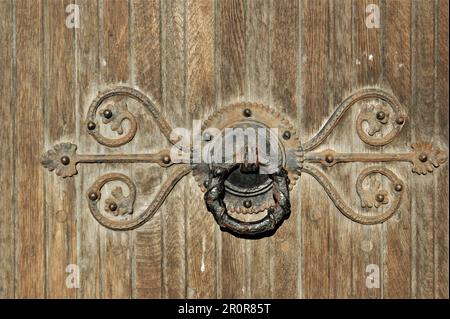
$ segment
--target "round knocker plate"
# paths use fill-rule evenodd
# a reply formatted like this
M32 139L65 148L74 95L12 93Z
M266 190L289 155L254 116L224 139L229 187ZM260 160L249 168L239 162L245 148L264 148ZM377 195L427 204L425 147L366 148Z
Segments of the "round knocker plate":
M260 153L277 153L277 158L270 157L273 168L266 173L262 172L253 172L251 166L240 169L232 170L224 182L225 194L224 200L228 211L231 215L241 214L252 215L262 214L271 208L275 208L275 203L272 194L273 181L268 175L278 167L284 168L290 181L287 189L292 190L299 176L296 153L300 147L300 141L295 130L288 117L274 109L260 104L250 103L238 103L226 107L213 114L202 125L202 145L210 149L217 144L219 140L224 141L229 134L229 130L243 130L246 140L251 138L251 134L247 134L247 130L253 130L259 139L261 132L265 132L272 140L264 145L258 145ZM242 163L246 161L245 155L246 151L241 153L237 145L234 151L235 158L196 164L193 167L193 174L199 186L203 192L207 192L210 167L209 163L223 164ZM265 156L258 155L258 160ZM258 218L248 216L251 220ZM240 141L235 141L236 145ZM260 169L265 167L261 165Z
M300 148L300 141L294 128L286 116L272 108L258 104L248 103L237 103L218 111L205 121L202 127L202 141L207 160L199 164L194 165L193 173L200 187L205 193L205 199L208 209L221 227L233 233L241 235L258 235L275 229L290 212L289 195L298 178L296 157L295 152ZM227 146L232 148L231 157L227 150Z

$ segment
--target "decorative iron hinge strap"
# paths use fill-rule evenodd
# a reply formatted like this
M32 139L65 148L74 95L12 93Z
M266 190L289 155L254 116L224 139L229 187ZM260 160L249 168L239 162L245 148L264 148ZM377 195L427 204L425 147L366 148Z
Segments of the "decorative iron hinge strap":
M408 153L340 153L330 149L319 152L313 152L301 154L303 162L320 163L326 166L333 166L338 163L365 162L379 163L382 162L409 162L414 165L412 171L418 174L424 174L431 173L433 169L438 167L447 161L447 153L427 142L420 142L412 144L413 151ZM301 156L299 152L297 156Z
M405 192L405 185L395 173L379 164L385 162L408 162L412 164L412 172L423 175L428 174L447 161L448 153L428 142L421 141L411 144L411 152L371 153L362 153L340 152L330 149L319 151L312 151L323 143L351 107L357 105L360 111L356 119L356 133L363 142L372 146L382 146L390 143L401 131L408 119L405 109L393 94L377 88L364 88L353 93L340 103L318 133L305 143L301 145L297 132L287 117L274 109L253 103L246 104L248 108L238 109L242 103L217 111L214 115L231 122L243 116L246 121L258 116L262 119L272 119L267 124L271 127L273 121L278 122L283 128L281 139L296 153L287 160L290 164L285 167L293 179L288 187L292 189L299 174L304 173L311 175L320 183L336 206L347 217L361 224L372 224L384 222L395 213ZM189 164L175 164L168 149L150 154L77 154L77 145L70 143L59 143L41 157L42 165L62 177L69 177L77 174L77 164L108 163L143 163L156 164L164 168L175 167L167 176L149 205L143 212L136 214L133 207L136 199L136 187L130 178L120 173L108 173L98 178L88 190L87 195L91 212L98 222L111 229L124 230L137 227L151 218L164 201L177 182L196 167ZM99 143L108 147L118 147L132 141L139 127L136 118L128 108L127 99L131 99L140 103L153 119L163 135L180 150L192 155L192 150L188 147L177 145L178 140L171 140L172 128L153 102L144 94L132 88L120 86L99 93L90 105L85 122L87 132ZM368 214L364 211L359 212L347 205L337 190L317 164L327 167L354 162L378 163L363 170L356 180L356 190L361 202L361 209L388 207L380 213ZM122 186L115 187L107 198L102 199L102 188L110 182L121 182ZM100 124L109 125L111 130L118 134L115 138L104 136L100 129ZM388 179L389 183L367 183L369 176L381 175ZM128 188L128 194L122 190L123 185ZM250 111L249 106L254 107L255 115ZM99 209L99 205L104 205L104 210ZM210 116L205 125L212 121ZM230 110L235 115L230 118ZM126 127L124 121L129 123Z

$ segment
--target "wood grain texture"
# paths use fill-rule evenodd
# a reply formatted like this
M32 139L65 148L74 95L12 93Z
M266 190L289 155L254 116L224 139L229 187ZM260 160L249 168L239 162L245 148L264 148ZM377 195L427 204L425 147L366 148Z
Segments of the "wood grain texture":
M45 77L46 88L45 97L46 110L44 119L45 127L45 142L47 148L62 141L71 141L75 139L76 116L75 91L75 71L74 29L70 29L61 21L65 21L65 8L71 1L60 1L51 3L45 3L44 7L46 64ZM47 298L76 298L76 287L66 286L66 278L69 274L65 269L72 264L77 264L76 192L74 178L69 178L62 181L54 174L44 176L46 180L46 232L47 262L46 260ZM63 124L60 125L50 125L55 122Z
M353 89L353 73L356 66L352 51L352 19L342 19L342 17L352 17L352 0L339 2L331 1L329 9L330 13L330 33L334 35L330 40L330 67L332 74L332 81L333 87L329 92L330 104L334 107L347 97ZM330 269L329 298L352 298L352 254L351 245L352 241L351 232L352 222L336 210L331 207L330 212L329 238L330 242L329 265ZM355 136L354 120L357 110L351 110L348 115L343 118L341 124L336 128L336 132L329 138L329 147L349 152L353 151ZM330 173L334 181L345 180L345 184L340 182L339 187L344 194L354 194L356 173L352 165L333 168Z
M318 151L331 147L341 152L393 152L410 150L408 144L422 139L448 151L448 0L247 0L166 0L75 0L80 7L80 29L68 29L65 24L67 0L50 1L0 0L0 120L2 127L0 134L0 193L0 298L9 298L343 298L448 298L448 228L448 162L424 177L412 173L409 163L385 164L406 183L405 196L398 212L382 225L364 226L351 221L341 214L315 180L304 174L291 193L292 213L272 237L255 240L242 239L221 231L205 207L203 196L191 175L182 179L153 218L136 230L122 232L106 229L91 216L85 192L100 175L114 171L128 174L137 185L136 213L147 207L173 168L166 169L152 164L106 164L78 165L78 175L63 180L41 167L38 156L58 142L76 142L79 153L146 153L170 147L147 111L135 101L128 104L140 128L131 144L113 149L101 146L87 133L84 120L91 101L106 87L125 84L139 90L150 98L172 126L191 128L193 119L204 119L219 108L238 101L265 103L288 114L303 143L316 133L337 105L355 89L374 86L392 91L406 109L410 119L397 138L387 146L374 147L364 144L355 133L355 119L359 112L357 105L348 111ZM360 202L353 183L368 163L324 167L317 163L353 208L360 210ZM380 289L368 289L366 267L371 263L381 267ZM368 4L378 4L381 11L381 28L366 28ZM66 285L68 263L80 266L80 289L69 289Z
M302 39L302 53L301 57L302 65L301 69L302 83L301 95L302 101L302 109L300 125L300 131L304 140L314 135L328 117L332 109L327 92L331 87L328 77L329 56L328 52L329 36L329 1L303 1ZM302 219L301 224L302 234L302 266L303 298L328 298L330 282L329 275L328 254L323 252L329 251L329 214L334 214L338 212L331 203L321 187L311 177L303 175L301 179L300 196Z
M78 107L77 122L81 124L76 136L80 146L79 150L88 153L96 153L100 151L97 143L88 135L84 123L89 105L97 93L100 82L99 29L99 15L97 2L86 0L78 0L77 4L83 14L80 15L80 28L76 32L76 47L77 66L76 70L77 80L77 95ZM100 251L100 226L92 216L89 209L86 192L100 174L98 166L80 166L77 199L77 213L78 250L77 255L80 272L80 287L77 291L77 298L100 298L102 294L102 283L101 279L102 267Z
M160 12L160 1L141 0L132 2L131 11L132 16L131 39L131 48L133 59L133 65L134 83L150 97L158 106L162 105L161 43ZM135 231L133 242L134 253L134 276L133 280L134 298L162 298L162 235L161 222L163 213L169 213L160 209L151 220ZM162 180L162 173L161 168L149 167L145 165L136 165L134 178L137 182L137 176L145 176L142 183L148 183L144 187L140 187L140 191L147 199L145 204L149 205L155 191ZM159 150L161 137L155 125L140 125L135 145L139 152ZM149 114L141 114L139 123L150 121Z
M189 113L186 119L186 128L192 128L192 121L203 119L215 109L214 55L214 3L210 0L188 0L186 4L186 79L186 108ZM216 236L217 226L212 215L206 210L203 199L203 195L194 179L189 177L185 188L186 232L186 266L187 270L186 285L186 298L213 298L217 297L216 272ZM200 200L192 200L197 198Z
M0 163L0 192L2 196L0 208L0 249L1 253L0 268L0 298L14 298L14 275L15 263L14 240L15 236L14 221L14 150L14 109L13 105L14 99L14 53L13 45L15 36L14 31L13 8L14 4L10 1L2 1L0 4L0 43L5 44L0 47L0 65L2 65L2 71L0 74L0 94L2 98L0 101L0 117L2 124L2 128L0 131L0 152L2 156Z
M79 121L83 124L79 134L80 145L84 145L83 150L87 153L99 153L103 151L100 146L87 132L85 120L91 102L101 89L102 80L101 67L101 23L100 3L87 0L79 2L80 10L85 13L80 16L82 26L77 34L77 47L79 66L77 70L79 97ZM77 198L83 198L80 203L81 207L79 215L80 221L78 229L79 233L79 250L78 254L81 268L80 283L81 287L78 292L78 298L104 298L104 280L103 276L105 264L105 259L102 253L102 226L95 222L88 205L87 196L87 191L105 168L97 166L80 167L80 187Z
M448 150L449 132L448 114L449 110L449 50L449 1L438 1L435 9L437 13L435 17L436 30L437 34L436 40L435 67L436 72L435 77L435 95L436 103L434 139L441 142ZM434 262L435 266L434 275L435 293L434 298L449 298L449 209L448 204L449 192L449 171L448 166L435 173L435 180L434 193L440 195L435 197L435 214L434 241L435 257ZM447 202L442 200L442 198L447 198Z
M270 105L270 86L271 70L270 66L271 30L271 13L272 1L250 1L246 2L246 79L246 100L251 101L257 101L266 105ZM270 285L271 272L270 265L270 250L271 238L264 237L258 240L250 241L246 242L246 267L250 270L247 276L247 286L249 287L247 297L254 298L268 298L271 296Z
M246 27L245 18L245 7L244 2L231 0L217 2L216 14L217 34L218 37L216 47L217 52L216 69L216 79L218 94L216 101L217 105L224 106L243 98L245 94L245 80L246 76L245 61L245 31ZM220 249L221 254L219 262L219 267L221 267L219 280L220 290L218 294L218 298L243 298L247 296L247 287L246 256L245 241L234 236L226 232L221 232L221 238Z
M411 125L412 129L411 138L416 141L423 140L427 141L434 135L434 123L435 119L434 88L435 81L434 76L435 37L434 26L434 2L428 1L413 1L412 12L414 21L412 35L412 84ZM434 225L435 195L433 191L434 183L433 175L429 174L425 176L414 176L411 181L412 197L412 273L412 296L416 298L434 298Z
M385 1L385 8L381 7L384 13L383 47L384 55L384 75L386 84L405 107L408 113L412 115L411 104L411 2L400 1ZM385 223L383 231L384 241L384 269L383 292L385 298L409 298L411 294L411 198L416 192L410 187L399 210L393 218ZM395 149L401 148L411 140L411 126L406 126L392 145L384 148L386 152ZM399 166L395 170L408 185L412 177L410 167Z
M185 32L186 16L185 12L186 6L185 2L180 0L170 0L161 3L162 35L163 78L162 76L164 115L170 120L174 127L184 126L186 121L186 94L185 89L186 85L185 62ZM184 194L187 181L183 178L173 190L162 207L163 255L163 298L184 298L186 293L186 236L185 223L186 215Z
M32 2L24 0L15 2L16 42L16 81L14 149L15 165L14 188L16 204L15 211L15 232L16 236L15 253L15 260L16 268L15 273L16 283L15 297L24 298L45 298L45 260L46 256L45 237L45 216L44 201L45 195L43 171L39 164L39 156L43 149L44 71L43 22L43 9L41 0Z
M352 48L355 60L359 61L355 68L354 77L354 87L359 88L367 86L375 86L380 85L382 78L382 49L381 45L382 31L380 28L367 28L366 21L367 15L366 11L367 5L372 4L380 6L380 1L353 1L353 43ZM383 267L381 255L382 242L381 231L382 225L367 226L355 223L352 223L352 230L351 234L353 263L352 261L352 289L354 297L363 298L381 298L382 294L382 288L369 288L366 284L366 279L369 274L366 271L368 265L377 265L380 271L380 287L382 287L383 278L381 274L383 273ZM372 148L359 140L356 134L352 133L354 137L352 150L356 152L383 152L382 148ZM355 179L364 167L361 165L354 165L353 175ZM357 207L360 208L359 202Z
M246 28L245 17L245 6L242 1L230 0L218 2L216 11L217 17L216 21L218 37L216 45L216 50L218 50L218 63L216 71L220 77L220 98L221 105L227 105L230 101L244 97L245 91L245 80L246 74L244 65L245 61L245 32Z
M101 80L104 85L117 85L120 83L126 83L129 79L129 69L130 65L129 50L129 4L127 0L106 0L100 2L99 12L101 19L100 40ZM131 253L130 232L116 232L102 227L100 233L102 268L102 289L103 297L108 298L130 298L131 294ZM129 168L117 165L109 165L107 170L129 173ZM121 150L128 153L132 150L131 145L127 145L121 148ZM114 153L114 150L105 150L106 153ZM108 132L112 137L112 132Z
M298 3L293 1L274 1L272 5L272 19L271 27L272 35L270 53L271 79L270 78L271 105L279 108L296 122L297 114L297 70L299 43L298 31L299 9ZM296 187L296 191L290 193L291 215L276 232L272 238L270 255L272 259L270 270L271 274L271 294L280 298L298 298L300 274L297 253L300 249L299 244L299 199Z

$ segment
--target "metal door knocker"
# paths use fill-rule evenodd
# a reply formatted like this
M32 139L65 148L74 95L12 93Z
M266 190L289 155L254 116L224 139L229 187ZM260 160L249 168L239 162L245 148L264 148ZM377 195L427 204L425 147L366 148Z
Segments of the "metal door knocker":
M258 221L248 222L242 221L232 217L228 213L226 205L224 201L225 195L225 181L234 170L244 165L242 164L230 164L232 165L216 167L211 170L207 181L207 191L205 194L205 201L207 209L212 213L219 226L233 233L241 235L256 235L269 232L275 229L290 213L290 206L288 185L289 181L286 171L280 167L272 174L267 175L272 182L272 187L274 206L267 209L267 215Z
M364 88L353 93L340 103L318 133L302 144L299 134L289 117L276 109L260 104L243 102L224 107L213 114L203 122L200 133L202 146L199 150L193 141L187 145L182 143L154 103L144 94L132 88L116 87L100 93L90 105L85 124L86 132L104 147L117 148L131 142L139 129L138 121L128 108L127 99L133 99L143 106L173 147L156 153L136 154L78 154L76 144L61 142L41 156L41 164L63 178L77 174L77 164L114 163L147 163L165 168L176 166L146 209L141 212L134 211L134 204L139 191L133 181L126 175L114 172L107 172L95 181L86 193L91 213L99 223L113 230L129 230L140 226L152 217L181 178L191 172L203 192L206 207L221 228L238 236L263 236L273 233L291 213L289 193L294 188L303 172L314 177L343 215L356 222L369 225L384 222L396 212L406 191L405 183L392 171L381 164L387 162L410 162L413 172L420 175L428 174L447 161L447 153L430 143L422 141L411 144L408 152L346 153L331 149L315 151L326 139L351 107L356 107L360 110L356 120L356 133L362 142L377 148L393 142L407 122L408 116L399 101L389 92L376 88ZM360 200L360 207L356 208L349 205L327 176L327 169L353 162L376 163L364 169L356 179L356 193ZM111 130L117 133L118 138L105 137L100 129L100 125L109 125ZM105 185L118 180L123 186L116 187L108 194L102 194Z

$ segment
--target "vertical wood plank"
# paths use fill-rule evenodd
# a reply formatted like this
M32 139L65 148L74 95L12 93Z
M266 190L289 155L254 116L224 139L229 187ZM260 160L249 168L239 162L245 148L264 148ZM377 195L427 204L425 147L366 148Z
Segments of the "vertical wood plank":
M45 20L46 66L46 105L45 120L46 145L47 149L60 142L75 141L75 127L76 119L74 73L75 58L74 49L74 29L67 28L64 22L66 18L65 11L66 6L72 2L66 1L45 2ZM76 298L76 289L65 286L67 274L66 267L70 264L76 264L76 247L77 243L76 224L76 202L74 177L63 179L52 173L46 173L46 180L47 245L47 298Z
M303 2L302 49L302 88L301 92L303 105L301 116L301 130L303 139L311 137L318 131L322 123L330 115L329 97L327 93L329 86L328 72L329 58L328 52L329 48L329 1L308 1ZM329 293L329 272L328 255L323 253L329 250L329 214L337 213L321 187L310 176L302 176L300 191L300 200L302 204L302 220L301 224L303 272L303 297L308 298L327 298Z
M16 297L25 298L41 298L45 296L45 230L44 187L43 171L38 158L43 149L43 98L44 94L43 63L43 30L42 1L16 1L16 80L15 145L14 149L15 159L15 179L14 177L16 199L15 220L16 246Z
M175 128L186 123L185 74L185 27L186 21L185 2L180 0L162 1L163 49L163 89L164 115L171 120ZM184 190L187 182L184 178L171 193L169 199L162 205L163 255L163 298L185 298L186 286L186 268L185 221L186 215L184 196Z
M271 84L271 105L280 106L282 111L286 114L296 123L297 115L297 65L299 45L298 29L299 11L299 5L297 1L274 1L272 9L272 45L270 49ZM290 191L291 215L276 232L272 239L270 255L272 260L271 275L271 292L273 297L282 298L298 298L299 286L298 277L300 273L297 255L300 250L299 243L299 206L298 187L294 191Z
M380 84L382 73L382 54L381 41L382 33L380 28L367 28L366 21L367 16L366 9L369 4L374 4L380 7L380 2L371 0L359 1L355 0L353 4L353 44L352 49L354 53L355 65L356 66L354 75L355 87L359 88L367 86L375 86ZM368 275L366 272L366 267L371 264L378 265L381 275L383 272L381 254L381 233L382 225L363 225L356 223L352 223L352 242L353 268L352 272L353 278L353 296L359 298L380 298L382 295L381 288L368 288L366 285L366 279ZM382 150L369 147L360 141L357 136L353 133L354 138L352 150L356 152L378 152ZM353 175L356 177L360 173L364 166L362 165L354 165ZM380 287L382 287L382 277L380 277ZM359 204L357 209L361 209Z
M102 2L101 10L103 26L101 36L101 68L102 84L115 84L127 82L129 77L129 3L125 0L106 0ZM102 227L101 232L101 251L103 262L102 267L104 284L103 285L104 298L130 298L131 292L130 232L122 232L112 231ZM121 149L129 152L132 146L128 145ZM116 171L125 167L110 166ZM115 152L112 150L105 150L105 152Z
M434 133L435 112L434 107L434 55L435 51L434 26L434 1L413 1L413 13L414 24L412 44L412 98L411 113L412 141L430 141ZM424 176L413 176L410 187L413 191L412 198L412 212L413 228L412 232L413 250L412 260L413 281L412 292L414 298L434 298L434 225L435 195L432 190L434 183L432 173Z
M131 3L133 16L130 22L128 1L100 1L100 12L96 1L80 0L81 28L74 31L64 26L66 1L43 2L20 1L0 1L0 43L7 43L0 48L0 92L2 96L0 113L4 126L0 133L1 151L8 154L0 164L0 186L3 195L0 214L0 297L131 297L256 297L387 297L448 298L448 204L442 197L448 199L448 164L425 176L410 175L409 167L393 167L407 183L410 200L405 199L398 213L383 225L363 226L349 221L338 212L314 180L305 175L291 194L292 215L271 238L248 241L220 231L200 199L202 195L191 178L181 181L151 221L132 233L108 231L91 217L84 192L101 172L95 166L80 166L79 179L62 179L42 169L37 156L57 142L78 140L80 153L106 151L83 131L76 132L77 123L83 123L88 106L99 90L106 85L131 82L164 108L163 113L176 126L190 127L192 119L209 114L219 106L246 99L278 107L300 122L300 133L303 140L315 133L333 109L353 88L382 85L390 88L408 110L411 121L395 142L379 151L397 150L409 141L431 141L443 148L448 146L448 1L303 1L180 1L136 0ZM140 127L135 145L123 147L122 152L159 150L157 129L146 123ZM366 146L347 128L342 135L330 137L327 143L341 151L371 152L380 150ZM367 29L365 7L372 3L379 4L382 11L382 29ZM81 272L81 290L67 290L65 265L78 262ZM382 289L366 289L367 264L378 264L382 272ZM134 176L146 171L145 179L156 185L161 182L160 171L140 164L132 167ZM335 180L356 177L363 166L326 171ZM340 125L350 127L356 114L353 110ZM343 185L342 190L350 194L355 189L353 183ZM150 186L143 194L150 198L156 187ZM104 165L108 169L129 169L121 166ZM148 119L144 112L140 112L142 123Z
M14 298L14 269L15 265L14 238L14 159L14 134L13 130L14 126L14 110L13 106L14 82L13 65L14 49L13 1L0 1L0 41L3 45L0 46L0 64L2 68L0 75L0 94L2 98L0 101L0 117L2 125L0 132L0 153L3 154L0 164L0 192L2 196L0 208L0 249L2 256L0 262L0 298Z
M79 152L98 153L99 149L98 145L88 133L85 124L85 119L90 104L97 94L98 90L100 72L99 63L100 59L99 52L99 15L97 2L88 0L77 0L80 11L80 28L76 30L76 48L77 66L76 70L77 76L77 96L78 106L77 122L81 123L79 132L77 132L77 139L80 143ZM77 196L78 205L77 209L78 249L77 255L80 274L80 287L77 292L77 298L100 298L102 293L101 272L100 233L101 225L93 218L89 209L86 192L100 174L98 166L79 165L79 180Z
M161 43L160 12L160 0L140 0L132 2L132 13L133 19L131 41L131 49L133 53L133 65L134 83L158 105L162 105ZM139 298L161 298L162 286L162 261L161 222L162 214L171 213L161 207L150 221L135 230L133 246L135 263L134 268L134 297ZM143 124L139 126L139 131L136 137L137 141L135 146L139 152L159 151L161 146L159 142L158 128L151 124L153 120L143 115L138 122ZM149 198L148 205L155 190L155 186L161 183L161 169L153 168L149 169L147 165L141 164L135 170L135 176L145 176L144 180L149 184L144 187L138 187L144 196Z
M214 3L210 0L189 0L186 4L186 103L186 107L189 113L187 117L186 128L192 127L192 121L204 118L215 108L214 57ZM186 209L187 214L186 218L187 280L187 298L213 298L217 297L216 282L216 238L215 233L217 226L212 215L206 210L203 199L203 195L193 178L189 178L185 189Z
M216 102L219 106L224 106L232 102L243 98L245 93L245 79L246 75L245 64L245 3L240 1L230 0L217 2L216 15L218 42L216 47L218 61L217 59L216 79L218 94ZM221 275L220 282L221 290L218 297L227 298L244 298L247 294L245 259L245 241L226 232L221 232L221 239Z
M388 85L393 93L407 110L407 112L411 117L415 116L410 108L411 102L411 1L385 1L385 7L380 10L386 14L381 17L384 21L384 74ZM401 206L396 214L384 224L384 275L383 286L385 298L409 298L411 294L411 198L415 194L415 189L408 189L407 196L403 198ZM411 125L407 125L393 143L392 148L387 146L383 149L387 152L397 150L411 141ZM396 165L396 173L408 185L411 178L411 168L407 165Z
M436 93L435 132L435 142L440 141L440 146L445 145L444 149L448 149L449 131L448 117L449 115L449 42L449 26L448 22L449 6L449 1L437 1L437 15L435 18L437 33L437 48L435 64L435 69L437 70L435 86ZM449 174L448 163L440 169L436 171L434 193L441 195L435 197L436 204L435 211L435 227L434 232L435 244L435 298L449 298L449 214L448 201L449 197L448 188Z
M129 66L128 62L129 58L129 52L128 48L129 44L129 29L128 1L124 0L102 0L103 14L103 18L102 51L102 76L105 81L110 82L126 82L128 79L128 74Z
M247 26L246 33L247 87L246 100L270 105L270 49L271 31L270 20L272 1L258 0L256 1L246 1L247 9L246 22ZM271 239L266 237L256 240L246 240L247 268L251 271L247 274L248 286L248 297L253 298L270 298L270 266L270 248Z
M352 89L352 75L355 65L352 55L352 0L330 2L330 33L334 35L330 40L330 59L329 64L332 74L332 87L330 91L330 106L335 107L349 95ZM329 239L330 259L329 264L330 270L330 298L350 298L352 293L352 257L351 244L352 240L351 233L352 221L331 207L330 212ZM353 152L355 131L354 127L354 121L356 110L349 110L347 115L342 118L341 123L330 137L330 148L345 152ZM343 194L353 194L355 188L354 183L353 164L333 168L330 172L330 176L335 182L346 181L338 186Z

